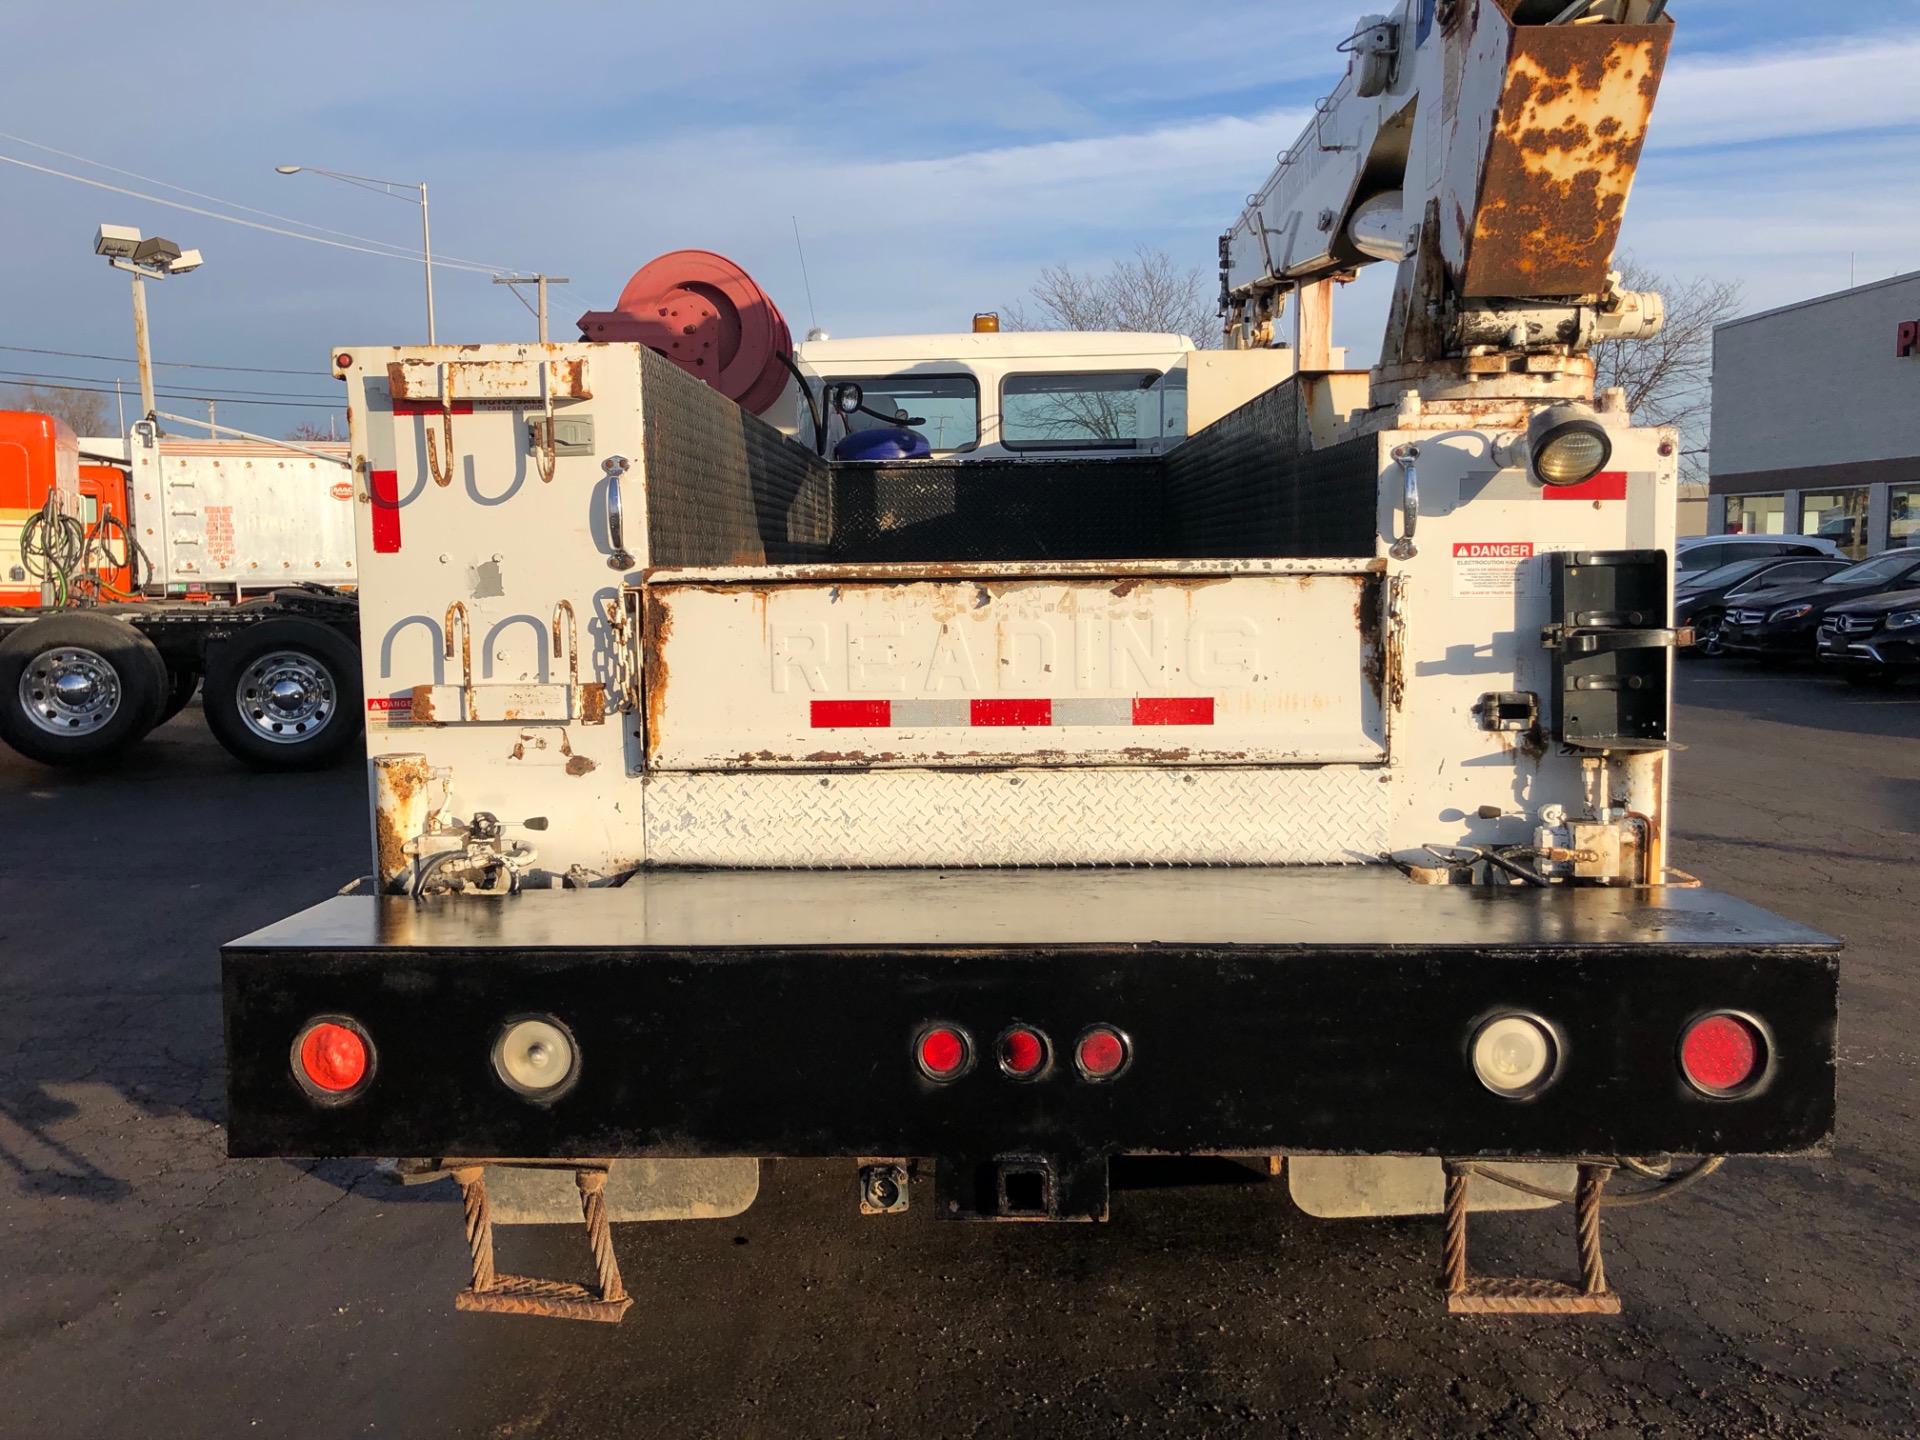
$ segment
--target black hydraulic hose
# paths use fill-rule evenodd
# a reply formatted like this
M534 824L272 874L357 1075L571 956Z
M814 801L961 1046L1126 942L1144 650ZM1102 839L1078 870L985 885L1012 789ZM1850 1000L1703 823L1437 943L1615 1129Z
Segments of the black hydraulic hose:
M800 369L791 354L781 351L779 358L799 384L800 390L807 403L814 427L814 447L817 454L825 454L827 424L820 405L813 392L807 377Z
M1726 1156L1706 1157L1689 1169L1667 1179L1650 1189L1628 1193L1603 1195L1600 1202L1603 1207L1625 1208L1653 1203L1672 1198L1718 1171L1725 1162ZM1565 1204L1575 1203L1576 1195L1532 1183L1476 1163L1468 1163L1461 1167L1468 1173L1521 1192ZM1645 1173L1644 1167L1628 1166L1638 1173Z

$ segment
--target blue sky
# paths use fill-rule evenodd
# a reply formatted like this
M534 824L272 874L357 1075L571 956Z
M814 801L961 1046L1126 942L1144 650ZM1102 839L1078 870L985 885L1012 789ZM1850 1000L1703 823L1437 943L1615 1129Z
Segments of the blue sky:
M1044 264L1102 265L1145 243L1211 271L1216 239L1343 67L1333 47L1352 28L1354 5L1287 0L1188 7L1120 1L948 6L710 4L212 4L189 0L113 25L95 7L24 0L0 12L0 53L35 56L0 94L1 154L223 211L230 210L32 148L29 140L244 205L404 247L418 240L414 207L310 175L277 176L277 162L430 182L436 253L572 279L554 298L556 337L582 310L610 306L631 270L668 248L714 248L746 265L802 332L811 322L789 217L799 218L819 321L837 335L963 327L973 311L1016 302ZM1815 7L1796 0L1675 0L1677 47L1627 226L1626 245L1660 271L1738 279L1755 309L1877 278L1920 267L1920 0ZM97 222L131 223L205 252L205 269L153 289L156 360L316 372L308 375L161 370L163 388L275 391L283 406L221 401L222 420L271 434L339 408L323 365L332 345L424 340L419 264L286 239L0 163L0 345L122 356L132 353L126 281L89 252ZM532 319L482 273L435 272L441 340L531 339ZM1343 294L1335 337L1367 360L1377 345L1383 270ZM132 380L132 366L0 350L0 370Z

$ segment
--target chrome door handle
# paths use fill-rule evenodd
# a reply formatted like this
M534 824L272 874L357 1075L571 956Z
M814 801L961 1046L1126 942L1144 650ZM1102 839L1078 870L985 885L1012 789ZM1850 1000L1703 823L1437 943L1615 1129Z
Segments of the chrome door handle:
M612 552L607 561L609 569L624 571L633 569L637 563L635 558L624 546L624 529L622 491L622 478L630 467L630 462L624 456L614 455L603 461L603 473L606 478L606 506L608 537Z
M1404 561L1417 557L1418 551L1414 541L1420 509L1417 463L1419 452L1418 446L1404 444L1391 451L1391 459L1401 468L1404 483L1403 504L1403 534L1391 545L1389 553L1393 558Z

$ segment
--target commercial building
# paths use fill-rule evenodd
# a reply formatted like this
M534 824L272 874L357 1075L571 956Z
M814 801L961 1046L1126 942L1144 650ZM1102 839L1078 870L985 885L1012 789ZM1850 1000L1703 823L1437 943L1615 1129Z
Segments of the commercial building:
M1826 535L1855 557L1920 542L1920 271L1735 320L1715 330L1708 533L1800 533Z

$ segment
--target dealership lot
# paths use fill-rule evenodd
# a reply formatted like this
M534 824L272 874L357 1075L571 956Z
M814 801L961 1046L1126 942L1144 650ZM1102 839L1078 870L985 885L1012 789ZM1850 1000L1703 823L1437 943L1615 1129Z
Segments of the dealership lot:
M1448 1320L1437 1297L1438 1221L1310 1222L1272 1185L1221 1161L1126 1167L1108 1226L954 1226L857 1214L850 1166L791 1160L767 1167L759 1204L736 1220L622 1229L622 1265L638 1303L620 1328L455 1314L466 1254L452 1187L396 1188L365 1164L302 1165L223 1158L218 943L331 893L362 869L366 825L360 772L261 777L240 772L189 713L154 734L119 772L66 775L0 753L0 802L12 857L0 874L4 1007L0 1009L1 1435L450 1434L458 1435L1047 1433L1270 1434L1889 1435L1919 1432L1920 1210L1920 982L1912 971L1911 873L1920 806L1920 688L1855 692L1827 676L1725 664L1680 666L1674 862L1719 887L1844 937L1838 1145L1830 1158L1729 1164L1726 1174L1670 1206L1611 1213L1610 1275L1628 1306L1621 1320ZM1480 1223L1475 1262L1492 1271L1560 1270L1572 1257L1561 1224L1535 1214ZM576 1232L507 1231L502 1264L540 1274L585 1270Z

